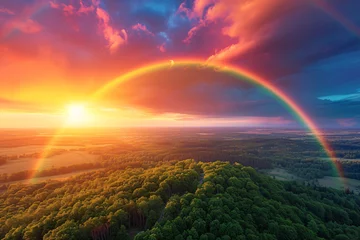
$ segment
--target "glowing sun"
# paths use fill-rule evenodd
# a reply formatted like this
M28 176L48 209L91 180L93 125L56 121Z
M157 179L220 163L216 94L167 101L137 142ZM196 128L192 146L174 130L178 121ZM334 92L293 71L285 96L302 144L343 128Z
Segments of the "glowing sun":
M85 106L81 104L71 104L67 106L67 117L68 123L75 124L85 123L88 119L89 116L87 110Z

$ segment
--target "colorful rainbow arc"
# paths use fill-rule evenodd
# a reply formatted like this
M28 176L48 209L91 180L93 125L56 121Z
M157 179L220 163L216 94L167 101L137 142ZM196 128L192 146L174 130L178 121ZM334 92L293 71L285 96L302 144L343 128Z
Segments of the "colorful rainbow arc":
M348 18L347 18L336 9L328 2L330 1L322 0L311 0L312 3L317 7L333 18L333 19L337 21L346 29L350 32L357 36L359 39L360 35L360 28L353 22Z
M109 91L124 82L143 75L149 73L165 69L169 69L177 67L190 67L188 66L214 69L218 72L222 72L228 74L233 75L238 79L245 80L253 84L260 86L269 92L289 108L292 114L300 120L312 133L329 157L337 171L343 182L344 186L346 186L345 180L341 166L337 164L335 154L321 132L316 126L309 116L286 94L270 82L248 71L237 66L215 62L205 62L201 60L193 59L182 59L178 60L163 61L155 63L138 68L123 75L110 82L94 93L89 102L96 102ZM55 143L54 138L46 149L47 149ZM39 159L38 167L41 166L42 159Z

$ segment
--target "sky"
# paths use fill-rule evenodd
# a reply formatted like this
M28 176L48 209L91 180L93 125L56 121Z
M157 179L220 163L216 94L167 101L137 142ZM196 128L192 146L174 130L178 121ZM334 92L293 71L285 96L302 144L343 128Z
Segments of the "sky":
M117 86L96 103L87 100L107 83L127 72L155 62L166 61L195 58L203 61L234 65L256 74L280 89L295 101L320 128L360 128L360 14L360 0L318 0L165 0L68 0L43 1L39 0L1 0L0 5L0 127L8 128L47 127L58 127L67 124L75 126L239 126L262 127L300 127L298 119L271 94L259 87L211 69L185 68L159 71L147 74ZM71 111L80 105L85 107L82 114Z

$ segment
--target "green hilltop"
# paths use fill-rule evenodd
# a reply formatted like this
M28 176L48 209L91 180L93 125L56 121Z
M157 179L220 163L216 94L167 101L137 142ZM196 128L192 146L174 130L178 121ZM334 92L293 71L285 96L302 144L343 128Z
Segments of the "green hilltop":
M210 163L196 162L192 160L185 160L174 163L164 163L146 168L109 169L83 174L65 181L50 181L32 185L14 184L0 194L0 239L7 239L120 239L151 240L160 239L179 240L258 239L262 240L321 239L351 240L360 238L360 197L335 190L315 186L310 187L294 182L282 182L260 173L251 167L219 161Z

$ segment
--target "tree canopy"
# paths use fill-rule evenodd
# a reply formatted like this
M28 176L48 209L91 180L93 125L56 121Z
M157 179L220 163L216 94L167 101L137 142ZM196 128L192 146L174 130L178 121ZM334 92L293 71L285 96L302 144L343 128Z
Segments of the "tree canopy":
M145 168L107 169L80 175L65 181L49 181L36 184L13 184L0 194L0 239L129 239L134 236L135 240L156 239L199 239L203 240L228 239L352 239L360 239L360 200L359 196L325 188L305 186L295 182L281 182L258 172L254 169L237 163L232 164L220 161L209 163L197 162L192 159L177 162L165 163Z

